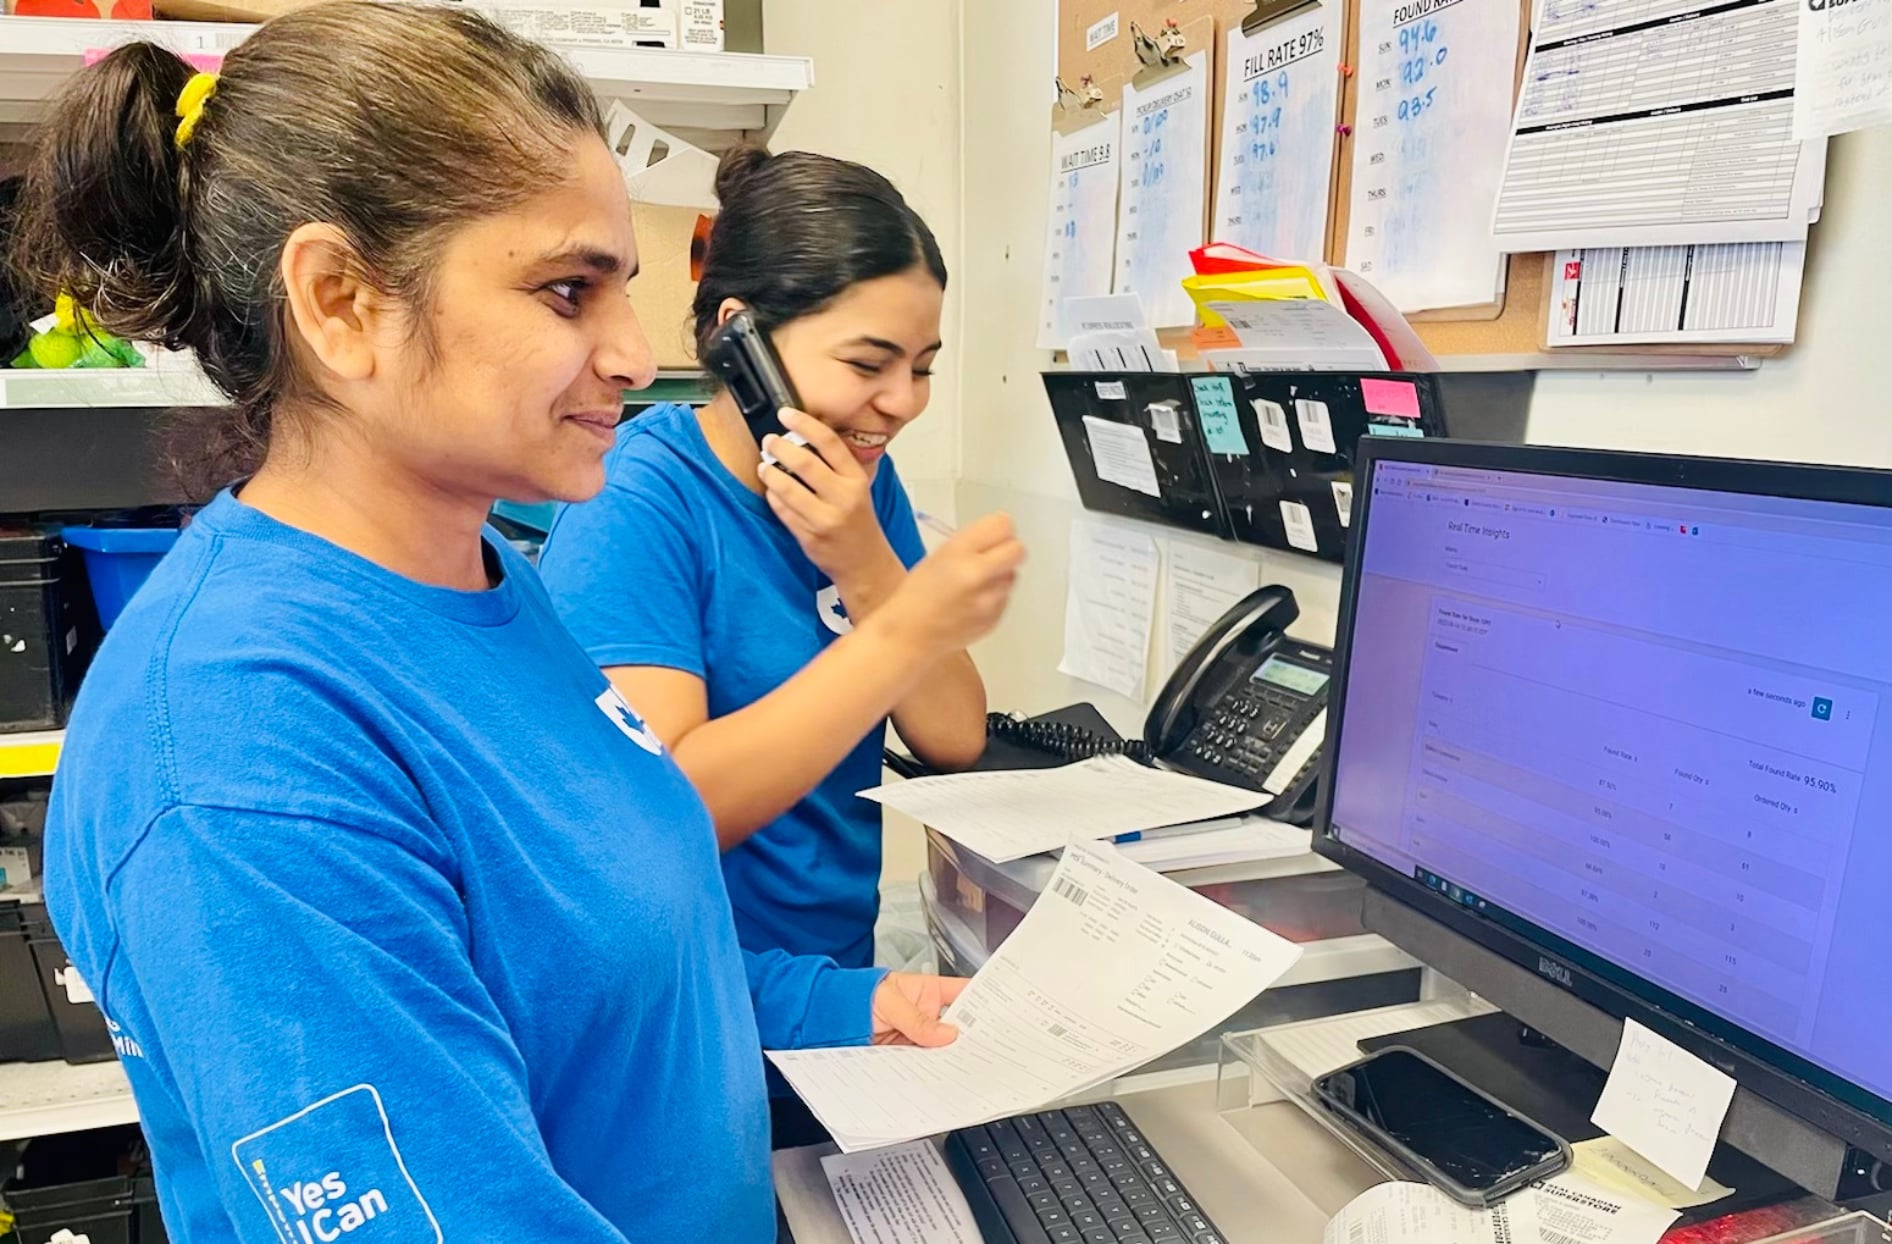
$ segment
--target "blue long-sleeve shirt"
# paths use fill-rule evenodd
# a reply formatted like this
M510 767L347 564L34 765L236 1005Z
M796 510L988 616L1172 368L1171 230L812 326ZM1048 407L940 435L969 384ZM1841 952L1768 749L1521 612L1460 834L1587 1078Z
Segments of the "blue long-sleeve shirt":
M761 1048L862 1042L877 972L840 970L826 960L739 951L707 812L661 747L558 622L533 571L497 540L487 544L499 586L474 594L418 585L224 496L205 509L111 631L79 697L55 785L46 846L46 896L61 938L107 1014L151 1144L169 1234L181 1244L556 1239L567 1244L687 1238L758 1242L774 1238Z

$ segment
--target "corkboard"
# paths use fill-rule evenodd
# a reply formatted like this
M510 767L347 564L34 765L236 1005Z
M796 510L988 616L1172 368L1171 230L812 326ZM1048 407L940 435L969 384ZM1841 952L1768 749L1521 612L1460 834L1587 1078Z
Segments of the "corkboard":
M1225 57L1226 31L1256 11L1255 0L1061 0L1059 18L1057 71L1072 88L1089 72L1112 94L1106 106L1113 111L1120 104L1120 84L1138 69L1130 28L1132 21L1151 33L1169 18L1185 28L1206 15L1214 18L1209 148L1211 181L1206 199L1213 214L1220 166L1221 120L1229 70ZM1481 306L1418 313L1410 318L1418 335L1436 356L1535 356L1546 350L1550 254L1538 252L1510 256L1502 301ZM1335 173L1329 188L1328 261L1343 265L1349 215L1354 143L1338 132ZM1716 345L1558 348L1557 356L1771 356L1782 352L1784 346ZM1360 27L1357 0L1321 0L1345 5L1342 64L1357 65ZM1358 110L1360 78L1356 73L1342 82L1340 123L1351 128ZM1089 27L1112 13L1118 14L1118 36L1090 52L1084 45ZM1514 85L1521 81L1527 55L1531 2L1519 0L1524 21L1512 73ZM1187 331L1161 333L1164 343L1190 358L1196 353ZM1187 52L1194 53L1201 45L1192 37Z

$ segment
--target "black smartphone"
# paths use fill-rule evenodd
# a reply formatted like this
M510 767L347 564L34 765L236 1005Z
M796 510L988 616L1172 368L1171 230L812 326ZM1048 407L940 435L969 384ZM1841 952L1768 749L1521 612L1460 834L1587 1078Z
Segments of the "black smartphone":
M768 435L790 436L779 420L779 411L785 407L800 409L800 401L765 333L758 327L751 312L744 310L735 314L715 331L708 344L704 360L706 366L726 387L759 445Z
M1399 1158L1455 1200L1474 1207L1485 1208L1534 1181L1554 1175L1570 1164L1570 1149L1562 1139L1468 1083L1414 1049L1392 1046L1314 1081L1315 1098L1332 1113Z

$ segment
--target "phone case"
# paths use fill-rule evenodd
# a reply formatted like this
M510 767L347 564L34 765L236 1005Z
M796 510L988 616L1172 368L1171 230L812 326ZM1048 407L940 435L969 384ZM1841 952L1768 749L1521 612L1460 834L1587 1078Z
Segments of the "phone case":
M1569 1145L1548 1128L1505 1104L1416 1049L1391 1045L1314 1081L1312 1088L1318 1102L1460 1204L1484 1210L1538 1180L1552 1176L1566 1169L1572 1160ZM1390 1054L1407 1054L1430 1066L1448 1080L1546 1137L1557 1146L1556 1156L1509 1176L1487 1190L1470 1189L1449 1177L1425 1157L1385 1133L1339 1099L1330 1084L1336 1076Z

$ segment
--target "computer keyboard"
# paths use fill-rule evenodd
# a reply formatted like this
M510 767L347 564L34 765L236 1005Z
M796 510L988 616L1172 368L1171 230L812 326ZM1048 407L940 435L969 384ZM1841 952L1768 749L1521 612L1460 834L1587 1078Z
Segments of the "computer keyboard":
M988 1244L1223 1244L1225 1240L1118 1104L1107 1102L1013 1118L950 1133L945 1152Z

